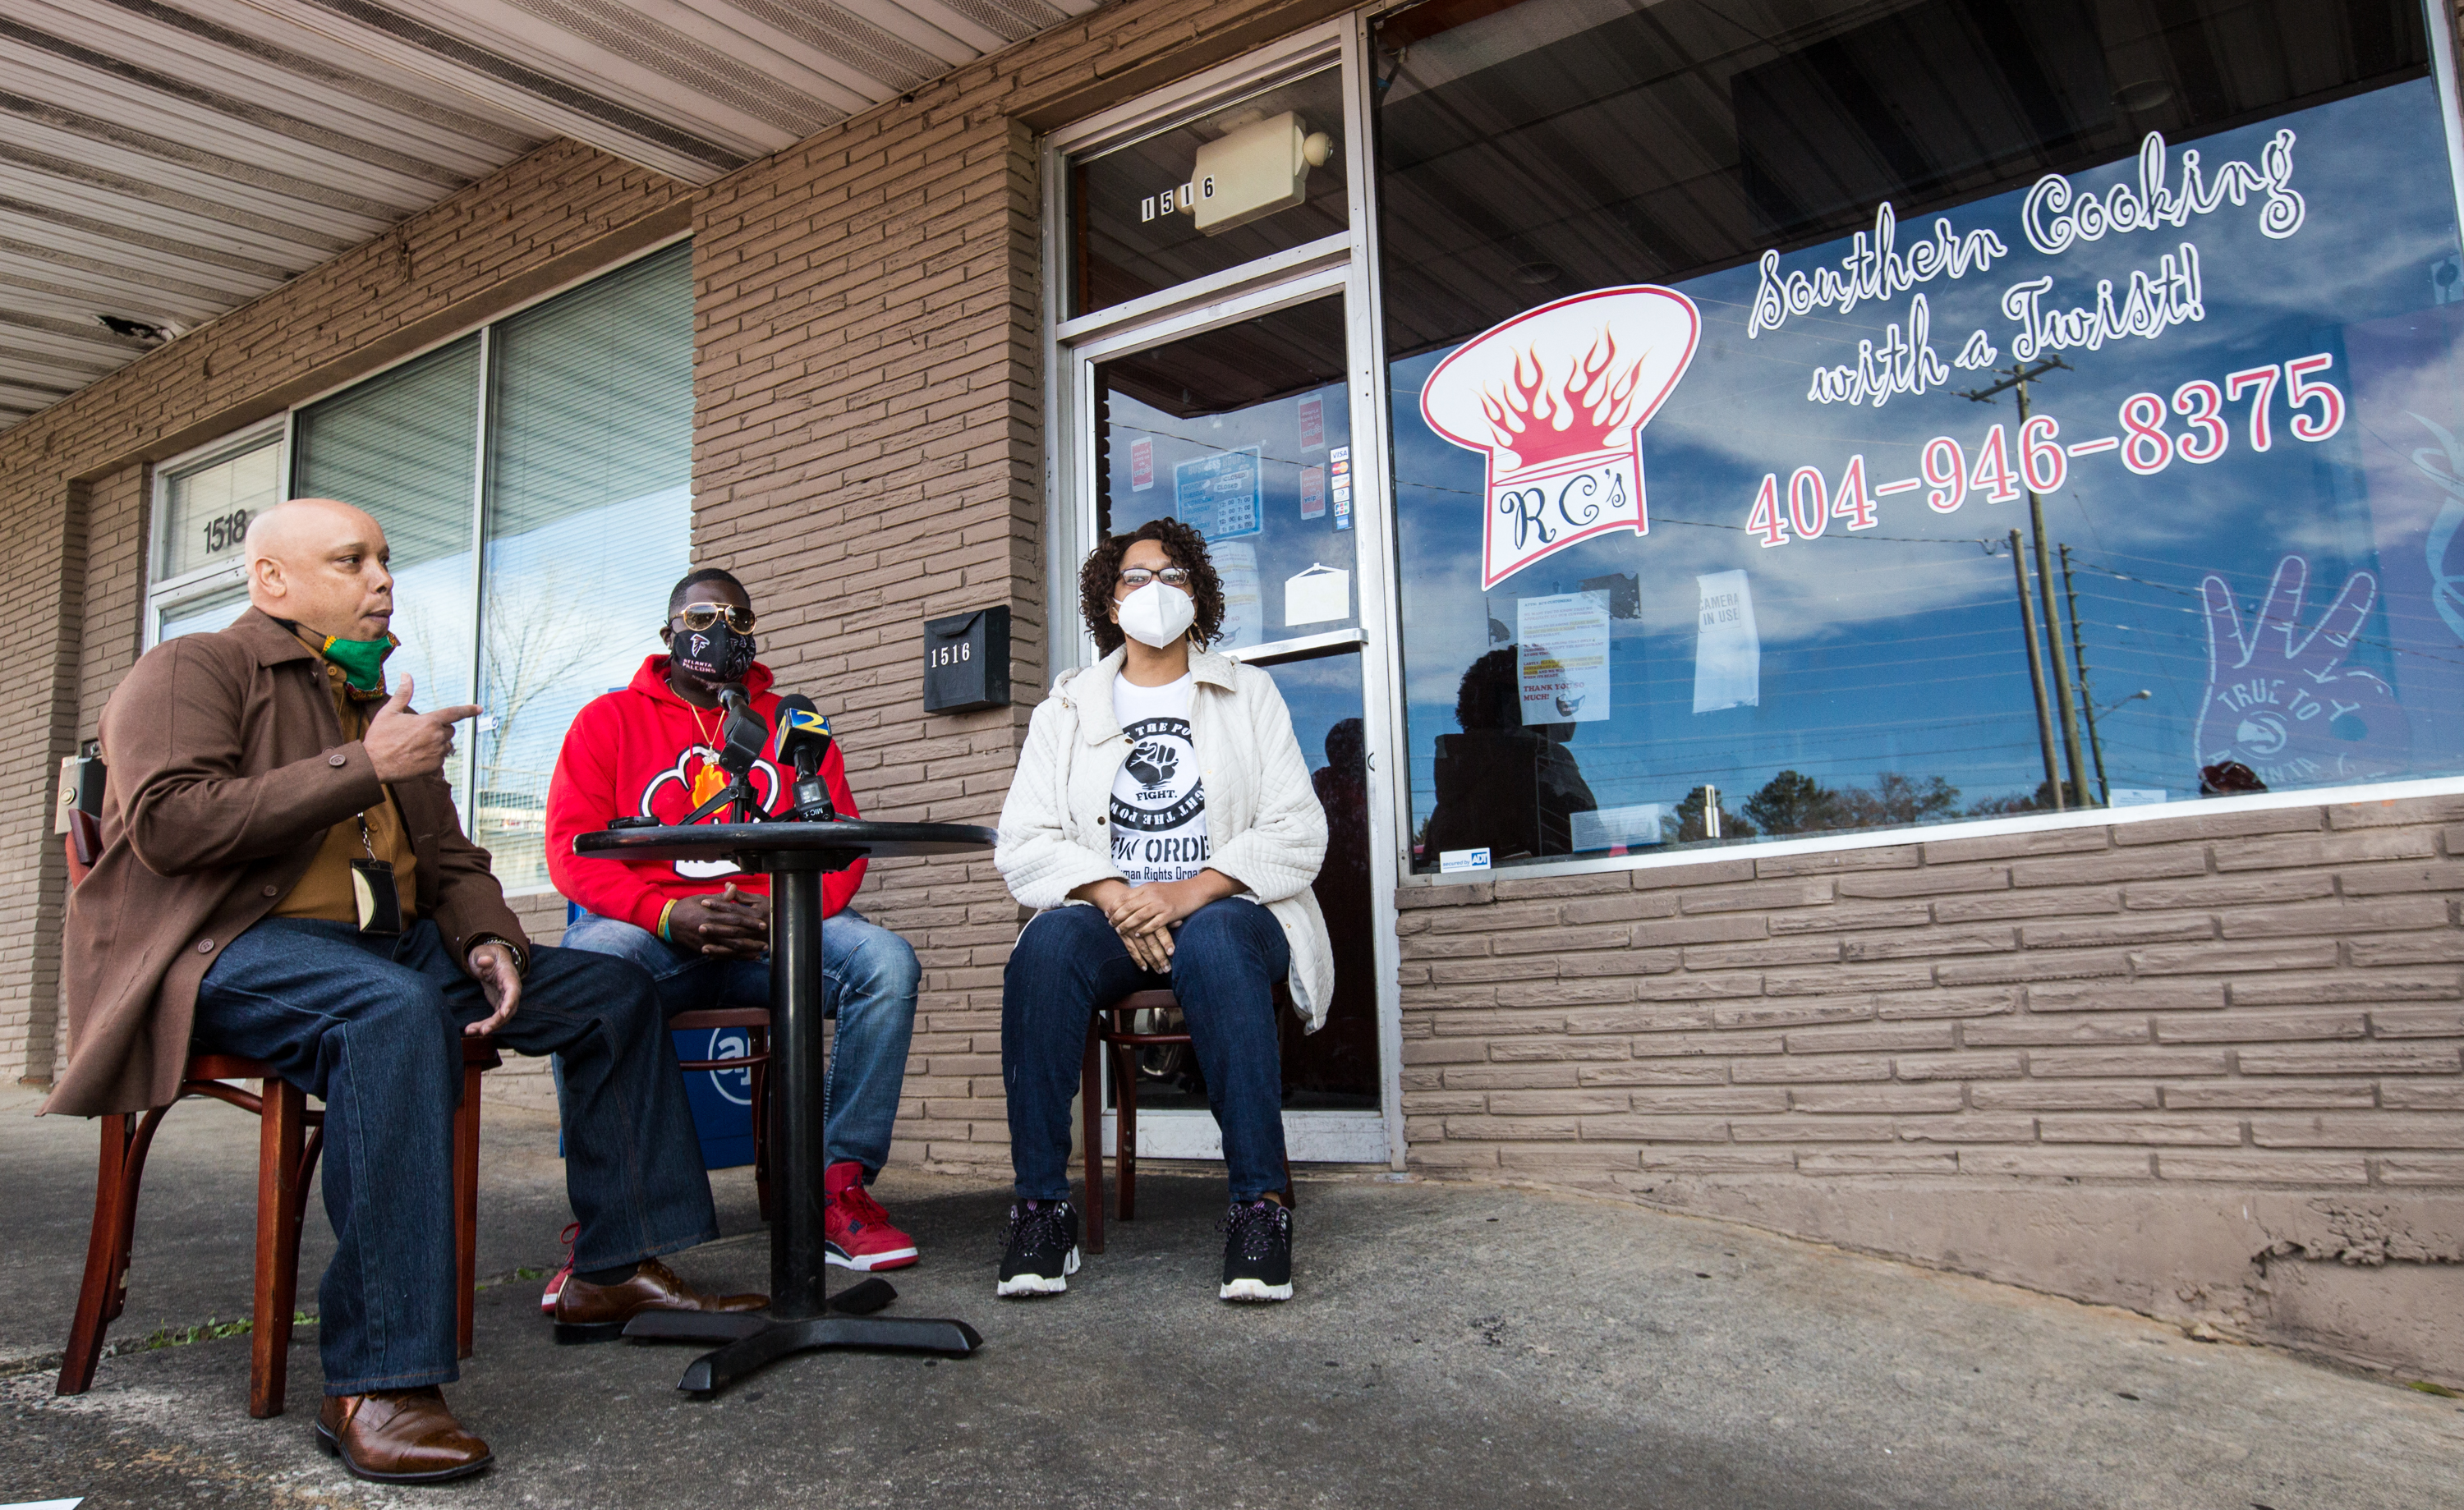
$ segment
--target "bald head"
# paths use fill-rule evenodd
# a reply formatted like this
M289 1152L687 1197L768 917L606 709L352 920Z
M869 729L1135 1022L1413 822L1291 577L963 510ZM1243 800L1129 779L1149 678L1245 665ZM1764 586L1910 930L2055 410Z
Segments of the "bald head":
M243 541L252 604L272 616L291 620L314 631L349 640L373 640L385 635L393 608L387 547L382 527L366 512L342 501L321 498L294 498L262 512L250 522Z

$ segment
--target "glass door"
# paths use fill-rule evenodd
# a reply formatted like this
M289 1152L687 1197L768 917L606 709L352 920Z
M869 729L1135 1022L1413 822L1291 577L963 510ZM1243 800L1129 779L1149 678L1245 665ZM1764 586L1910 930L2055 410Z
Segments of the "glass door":
M1178 518L1203 534L1227 601L1217 649L1269 672L1285 698L1330 827L1330 853L1314 886L1333 948L1336 988L1325 1026L1306 1036L1287 1018L1284 1053L1287 1141L1295 1161L1401 1164L1397 1008L1386 657L1387 538L1368 477L1377 467L1360 438L1379 433L1360 223L1362 176L1348 107L1349 28L1329 28L1180 92L1058 139L1050 151L1047 307L1052 331L1055 666L1093 657L1076 615L1075 569L1094 542L1160 517ZM1140 1061L1138 1151L1148 1157L1215 1159L1221 1151L1200 1074L1186 1050L1160 1049ZM1108 1082L1103 1135L1110 1139L1117 1091Z

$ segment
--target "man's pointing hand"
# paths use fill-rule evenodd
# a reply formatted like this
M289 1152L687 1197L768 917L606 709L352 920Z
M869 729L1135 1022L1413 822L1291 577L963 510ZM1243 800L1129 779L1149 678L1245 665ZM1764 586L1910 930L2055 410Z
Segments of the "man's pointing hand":
M388 783L440 773L452 748L452 724L482 712L476 705L463 705L422 714L409 711L407 706L413 690L413 677L405 672L388 700L372 715L363 741L380 780Z

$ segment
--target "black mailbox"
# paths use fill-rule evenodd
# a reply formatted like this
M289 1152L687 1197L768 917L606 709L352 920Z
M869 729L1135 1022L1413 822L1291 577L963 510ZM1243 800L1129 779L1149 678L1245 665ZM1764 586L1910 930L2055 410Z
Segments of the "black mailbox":
M961 712L1010 705L1010 609L1004 605L928 621L925 626L924 706L928 712Z

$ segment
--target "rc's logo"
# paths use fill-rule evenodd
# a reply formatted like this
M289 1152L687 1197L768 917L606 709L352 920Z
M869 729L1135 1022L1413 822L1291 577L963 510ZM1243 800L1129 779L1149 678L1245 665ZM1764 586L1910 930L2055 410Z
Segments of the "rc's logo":
M1425 423L1447 441L1486 455L1484 590L1554 552L1607 531L1649 532L1639 435L1683 376L1699 341L1700 312L1683 293L1660 286L1624 286L1573 295L1515 316L1470 339L1437 365L1423 388L1420 406Z

